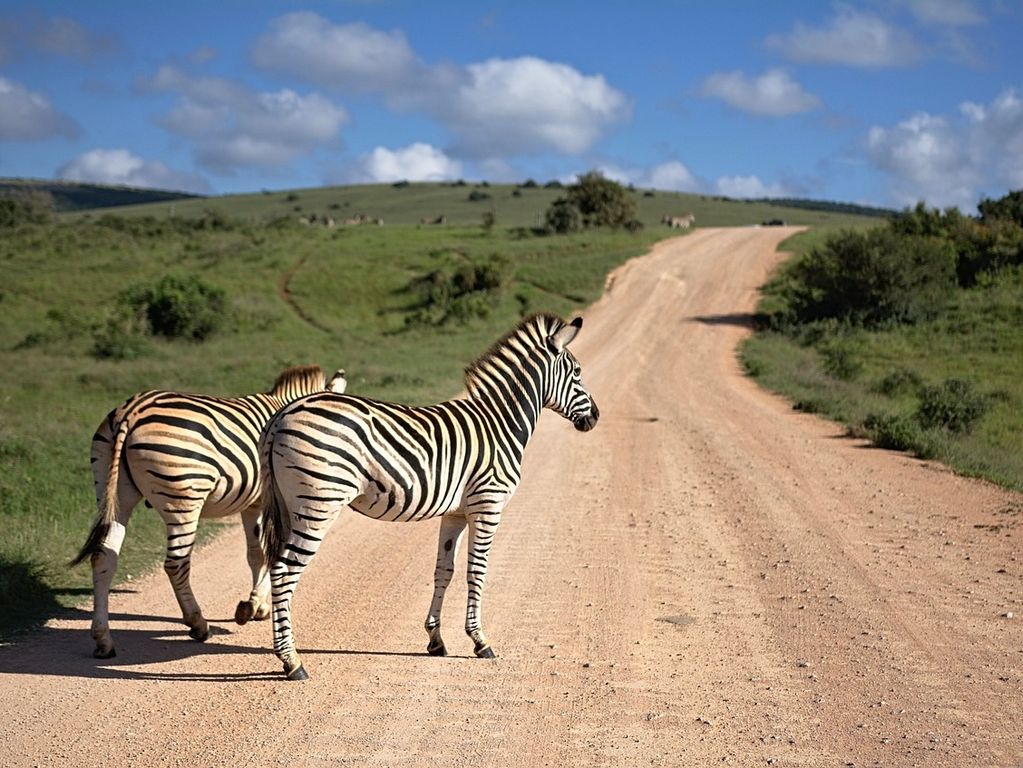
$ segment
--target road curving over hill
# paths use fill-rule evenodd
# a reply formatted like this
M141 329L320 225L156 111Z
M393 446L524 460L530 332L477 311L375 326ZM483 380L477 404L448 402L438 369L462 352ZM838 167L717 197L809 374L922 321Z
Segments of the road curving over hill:
M248 578L240 530L229 531L194 558L195 589L214 630L204 646L188 639L163 573L153 573L111 597L112 626L119 656L105 661L92 660L87 615L54 622L26 641L0 649L0 737L7 766L66 765L398 766L881 765L1018 765L1023 753L1023 644L1021 534L1023 497L845 437L839 426L793 410L742 376L734 356L760 285L780 258L774 248L792 229L704 229L663 243L617 270L573 347L603 413L599 426L585 435L547 413L527 453L523 484L506 513L493 550L483 618L499 659L477 660L461 629L466 587L461 579L450 590L444 621L451 658L429 658L422 623L430 600L436 522L391 526L350 514L336 524L298 590L294 612L300 649L313 679L301 684L282 681L266 622L237 627L229 621Z

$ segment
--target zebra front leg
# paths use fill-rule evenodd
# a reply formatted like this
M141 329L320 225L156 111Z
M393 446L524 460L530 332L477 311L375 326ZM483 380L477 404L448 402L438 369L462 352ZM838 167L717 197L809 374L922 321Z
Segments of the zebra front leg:
M494 658L495 654L482 629L482 594L487 571L489 551L500 520L501 509L497 508L487 511L474 511L469 518L471 526L471 538L467 561L467 573L468 593L465 630L474 643L474 653L481 658Z
M430 639L427 650L430 655L439 656L447 655L447 651L441 636L441 614L445 592L453 576L454 565L460 543L468 521L460 511L443 515L441 522L434 579L435 583L433 596L425 627Z
M200 509L180 511L159 510L167 525L168 537L164 569L169 579L182 613L184 623L189 627L189 637L202 643L208 638L209 632L208 624L190 586L191 557L201 510Z
M270 579L266 561L260 542L260 522L261 510L259 504L242 511L242 524L245 536L247 561L252 573L252 589L247 600L238 602L234 619L240 626L251 620L264 620L270 617Z

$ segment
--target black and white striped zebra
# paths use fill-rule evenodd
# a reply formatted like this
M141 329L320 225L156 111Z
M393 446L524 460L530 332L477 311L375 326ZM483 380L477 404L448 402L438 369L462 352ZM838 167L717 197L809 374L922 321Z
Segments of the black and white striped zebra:
M495 656L481 626L481 600L490 548L504 508L519 485L523 453L544 408L551 408L584 432L594 428L600 412L582 383L580 365L566 348L583 325L580 317L568 324L553 315L537 315L527 319L465 370L467 396L429 407L412 407L345 395L317 394L301 398L282 409L271 421L260 444L264 489L263 544L271 565L274 649L289 680L308 677L295 648L291 619L291 600L302 572L310 564L330 526L347 505L372 518L390 521L416 521L443 515L440 528L433 597L426 622L430 655L447 654L440 630L441 607L461 538L468 527L470 534L467 572L468 594L465 629L473 641L477 657Z
M284 370L269 393L230 398L162 391L139 392L106 416L93 437L91 456L98 506L98 515L87 540L72 565L91 559L94 587L94 612L91 630L97 659L116 655L109 628L108 598L128 520L140 498L159 513L167 527L167 551L164 565L192 638L202 641L208 637L208 626L189 584L191 556L200 517L218 518L241 513L253 583L249 599L238 604L235 620L243 624L251 618L264 619L269 616L269 584L265 559L260 544L260 493L258 447L260 433L275 412L298 397L323 390L343 392L347 383L340 369L328 383L320 366L304 366Z

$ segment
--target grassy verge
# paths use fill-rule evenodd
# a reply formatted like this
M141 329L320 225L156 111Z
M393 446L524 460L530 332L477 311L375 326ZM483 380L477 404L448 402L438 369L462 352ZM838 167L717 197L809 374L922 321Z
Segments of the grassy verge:
M980 477L1023 491L1023 269L1016 266L980 281L975 287L956 290L949 304L939 316L911 324L871 329L847 325L819 323L796 330L758 332L744 343L740 352L745 369L764 386L789 398L797 409L819 413L846 425L852 435L867 437L880 446L909 451L923 458L935 458L967 475ZM822 242L827 233L816 231L791 238L781 246L799 256ZM770 315L782 300L785 264L779 277L766 287L760 310ZM963 426L952 420L957 413L968 413L974 422ZM943 420L929 416L936 407L945 409Z

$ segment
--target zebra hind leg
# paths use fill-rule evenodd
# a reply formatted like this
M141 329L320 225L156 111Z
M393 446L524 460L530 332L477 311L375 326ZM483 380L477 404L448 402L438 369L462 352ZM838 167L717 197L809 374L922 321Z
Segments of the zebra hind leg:
M457 512L442 516L438 542L437 557L434 578L434 591L429 613L425 623L425 628L429 636L427 651L431 656L447 656L447 650L441 635L441 613L445 592L453 576L455 559L465 530L467 521L463 514Z
M91 635L96 644L93 653L94 658L107 659L117 656L109 626L109 593L115 575L128 521L133 508L142 496L132 487L125 485L118 488L118 512L116 518L111 524L100 546L91 556L91 562L94 590L94 609L91 627Z
M167 526L168 538L164 569L169 579L183 616L183 621L189 628L189 636L196 641L203 642L209 637L208 623L204 616L191 588L190 581L191 557L196 535L202 505L195 509L177 510L158 509Z
M272 613L275 654L282 663L288 680L305 680L309 677L296 650L292 625L291 611L292 599L300 577L315 555L324 537L346 502L328 510L303 508L301 517L291 516L292 527L270 571Z
M242 512L242 524L245 535L247 560L252 573L252 589L248 598L238 603L235 614L235 622L241 626L252 620L264 620L269 618L271 612L270 599L270 583L269 572L260 542L260 523L261 509L258 504Z

